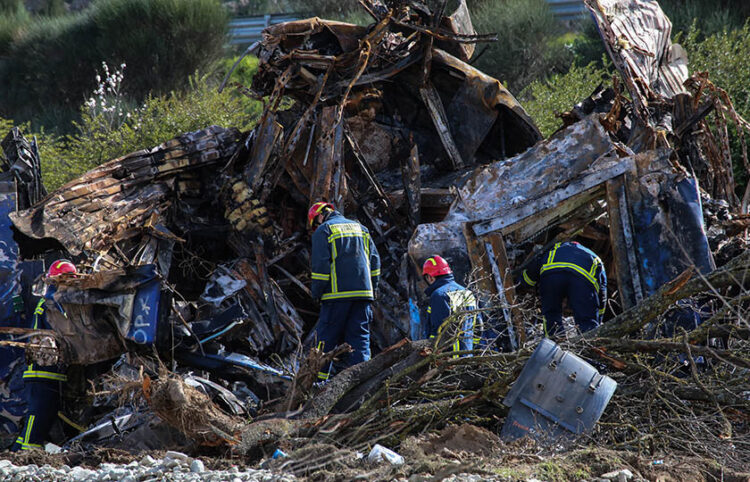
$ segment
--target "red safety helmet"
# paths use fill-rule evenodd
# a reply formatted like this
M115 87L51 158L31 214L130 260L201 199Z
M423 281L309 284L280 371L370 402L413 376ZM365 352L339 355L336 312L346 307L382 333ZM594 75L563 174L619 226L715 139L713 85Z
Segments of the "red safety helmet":
M426 260L423 266L423 275L429 275L435 277L452 273L451 269L447 262L441 256L435 255Z
M54 277L60 275L64 273L77 273L77 270L74 264L68 260L62 259L54 262L50 265L48 272L48 277Z
M320 214L324 213L327 210L335 211L334 205L330 203L326 202L315 202L310 208L308 212L308 229L312 227L314 219Z

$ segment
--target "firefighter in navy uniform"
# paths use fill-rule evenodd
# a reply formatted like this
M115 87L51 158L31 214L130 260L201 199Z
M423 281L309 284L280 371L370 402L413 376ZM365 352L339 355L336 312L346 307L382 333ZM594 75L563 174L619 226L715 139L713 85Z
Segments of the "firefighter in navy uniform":
M26 450L36 448L43 449L43 445L53 424L60 414L60 402L61 384L67 381L67 377L64 367L58 365L52 366L41 366L32 363L23 374L27 411L26 418L22 431L12 447L11 451ZM32 329L51 329L47 321L45 311L46 295L39 300L33 315ZM58 260L51 265L48 271L48 277L54 277L66 273L76 273L75 265L71 262L66 260Z
M319 202L313 204L308 213L308 228L313 229L311 262L312 266L312 297L321 301L320 316L315 330L319 350L329 351L344 341L354 349L344 361L345 368L370 359L370 341L369 324L372 320L372 303L376 296L380 271L380 260L377 250L368 230L358 222L347 219L329 203ZM327 381L331 374L330 370L318 374L320 381Z
M445 328L444 324L449 317L463 311L473 312L459 320L460 328L452 344L453 351L466 350L472 350L479 341L478 336L480 331L481 321L480 315L476 312L478 305L476 298L472 292L455 281L451 268L442 257L436 255L427 259L423 265L423 276L428 285L425 293L430 299L428 308L427 337L432 338L438 336Z
M575 242L564 242L556 244L549 250L535 257L522 274L522 282L531 287L538 285L546 336L553 336L562 330L562 305L565 298L573 312L575 321L581 332L586 332L598 326L604 313L607 297L605 268L600 258L592 251Z

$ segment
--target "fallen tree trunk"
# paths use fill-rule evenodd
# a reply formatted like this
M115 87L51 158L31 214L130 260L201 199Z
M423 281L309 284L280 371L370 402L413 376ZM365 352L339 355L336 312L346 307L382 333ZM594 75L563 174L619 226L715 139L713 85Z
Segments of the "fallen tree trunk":
M421 351L429 346L429 341L425 340L414 342L405 339L390 347L368 361L346 369L331 380L320 393L310 399L303 410L302 416L306 418L314 418L321 417L329 413L344 396L361 385L369 382L373 379L382 380L387 376L389 368L412 353ZM378 376L378 374L385 374L385 376Z
M590 342L598 347L601 346L622 353L647 353L662 352L685 353L685 348L684 343L657 340L653 341L621 339L615 338L596 338ZM706 346L691 345L690 349L693 354L709 357L718 360L743 368L750 368L750 360L741 357L736 355L730 351L714 349Z
M684 273L671 282L664 285L653 295L593 330L588 331L581 336L586 339L622 337L634 333L662 314L675 302L706 291L717 292L722 289L733 286L742 286L742 280L748 279L750 272L750 251L747 251L723 267L706 276L699 275L691 279L685 279L690 272Z

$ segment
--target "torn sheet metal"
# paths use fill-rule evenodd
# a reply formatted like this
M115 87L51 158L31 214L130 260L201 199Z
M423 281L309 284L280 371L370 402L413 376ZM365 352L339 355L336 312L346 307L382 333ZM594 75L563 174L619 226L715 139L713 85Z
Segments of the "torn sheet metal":
M688 78L687 55L684 49L678 44L672 44L670 39L672 26L656 0L583 0L593 15L610 57L623 77L634 102L636 116L646 125L652 124L652 115L648 110L652 101L671 99L676 95L685 92L684 83Z
M512 157L523 152L542 138L535 123L514 96L496 79L480 71L474 67L439 49L432 49L432 74L434 84L443 97L451 99L446 108L450 124L450 129L463 160L469 163L495 161ZM463 80L455 89L456 79Z
M601 124L599 115L592 115L560 132L554 136L522 154L505 162L497 162L476 170L473 174L458 190L458 199L451 208L446 221L475 221L495 218L520 205L528 205L538 210L553 206L537 206L534 202L548 194L572 183L576 179L584 177L587 172L595 173L617 162L606 159L614 152L615 146Z
M217 271L208 282L201 297L201 300L212 304L217 307L224 301L233 296L247 285L246 281L242 280L238 280L225 273L221 273Z
M41 172L41 165L36 140L29 142L17 127L13 127L0 143L0 172L0 179L3 183L14 179L16 183L17 195L17 209L21 210L29 207L44 197L47 193L42 181Z
M506 161L500 161L477 169L458 188L458 195L445 220L439 223L418 225L409 243L409 253L416 266L420 266L424 259L437 253L446 258L457 273L459 280L466 280L472 265L469 258L463 228L464 223L482 221L473 225L474 232L478 235L488 234L546 209L555 207L559 202L591 187L590 183L600 184L607 180L607 175L613 177L629 169L628 165L620 165L616 158L610 157L616 147L601 124L599 115L592 115L566 129L522 154Z
M127 351L126 339L138 344L153 343L160 318L164 317L159 284L156 278L156 266L145 265L137 268L129 268L121 271L103 272L92 275L79 274L77 278L55 278L55 289L47 299L46 310L48 321L59 337L61 363L85 365L112 359Z
M442 19L442 26L454 34L466 36L473 36L478 34L473 26L468 6L466 0L459 0L456 9L450 16L444 16ZM475 43L465 43L438 41L437 45L463 61L468 62L474 53L475 47Z
M137 235L154 213L164 216L171 199L180 190L180 183L175 181L181 173L197 168L226 163L237 148L238 131L213 126L204 130L186 134L150 150L142 150L108 162L63 186L30 209L10 215L14 226L24 234L34 239L55 238L74 256L87 250L96 252L111 247L111 242Z
M716 267L709 247L703 222L703 213L696 181L683 170L676 168L670 160L671 150L645 152L635 157L637 171L625 175L625 191L632 230L632 241L626 239L626 245L632 243L639 268L639 278L644 296L649 296L657 291L659 287L672 280L688 268L694 267L703 274L708 274ZM630 299L627 306L632 306L638 300Z

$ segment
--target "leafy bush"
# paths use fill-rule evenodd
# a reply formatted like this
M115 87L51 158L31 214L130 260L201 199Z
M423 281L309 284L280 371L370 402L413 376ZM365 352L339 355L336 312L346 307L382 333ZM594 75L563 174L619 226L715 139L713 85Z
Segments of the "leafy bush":
M250 86L252 79L258 68L258 58L252 55L247 55L242 59L233 72L229 82L237 82L245 86ZM221 68L222 79L236 62L239 56L235 56L230 58L226 58L222 61Z
M0 56L7 50L17 35L30 20L30 15L25 8L21 0L0 0Z
M673 32L687 32L695 22L699 31L706 36L728 30L741 29L750 13L750 4L745 0L659 0L660 5L673 24Z
M160 94L185 85L189 76L197 70L203 70L221 53L227 25L227 15L217 0L102 0L83 12L57 17L37 17L20 36L13 40L7 50L7 57L0 65L0 114L20 120L29 120L39 113L49 113L40 121L47 125L63 124L76 116L75 112L87 93L94 88L92 78L103 60L114 66L124 62L129 66L124 89L137 99L143 99L150 92Z
M572 42L571 48L574 58L574 64L581 66L588 65L592 62L599 66L603 66L602 60L607 58L607 55L604 43L598 31L596 24L590 16L581 20L579 26L579 32Z
M591 94L600 83L606 83L610 80L612 75L608 69L599 67L592 63L583 67L573 65L566 74L556 74L545 80L537 80L530 84L520 95L521 101L525 109L536 123L544 137L549 136L563 124L555 115L569 110L576 104Z
M716 85L726 90L731 97L739 113L745 117L750 115L750 68L750 24L746 24L743 28L735 30L716 33L702 40L698 29L693 28L683 37L679 39L688 52L689 66L692 72L703 71L708 71L711 79Z
M695 26L683 37L679 39L688 52L688 58L689 66L692 72L707 71L710 79L715 85L727 91L738 113L745 119L750 118L750 83L746 80L750 78L750 23L746 23L743 28L730 31L721 31L701 40L701 32ZM729 129L731 150L734 163L735 177L743 189L748 177L743 164L740 144L738 134L735 126L730 124Z
M531 82L556 72L564 72L571 63L572 57L566 46L553 42L560 27L551 12L546 0L484 0L472 9L472 17L475 29L481 33L494 32L498 34L498 41L488 45L488 49L477 61L475 65L485 72L498 78L513 91L518 92ZM478 46L478 52L486 47Z
M42 133L44 139L40 143L44 181L48 189L53 189L99 164L137 150L154 146L185 132L198 130L210 125L217 125L248 130L254 126L262 111L261 103L229 91L218 94L217 82L208 76L195 77L191 79L188 89L182 92L175 92L158 97L148 97L142 106L131 111L122 111L119 122L114 122L107 111L103 111L100 103L93 107L89 102L83 109L81 122L75 124L77 133L61 138ZM114 98L104 103L111 106L118 103Z
M203 70L221 55L227 29L228 16L217 0L108 0L95 4L91 14L92 22L99 34L96 38L99 60L106 60L116 64L123 62L128 65L128 75L124 87L131 95L142 96L150 92L163 93L184 85L191 74L197 70Z

